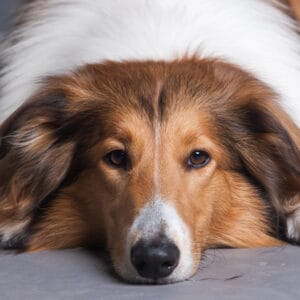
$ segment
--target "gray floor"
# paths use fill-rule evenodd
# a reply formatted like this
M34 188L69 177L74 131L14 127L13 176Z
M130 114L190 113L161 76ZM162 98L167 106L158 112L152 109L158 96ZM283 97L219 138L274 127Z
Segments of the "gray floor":
M111 299L170 299L174 300L185 299L269 299L300 299L300 248L289 246L283 248L232 250L212 250L207 252L197 275L189 281L163 286L132 285L121 282L115 277L110 265L101 257L80 249L47 252L41 253L15 255L9 252L0 251L0 299ZM0 31L6 30L10 19L9 15L14 11L15 4L21 0L0 0Z
M102 258L81 249L45 252L32 254L13 255L5 252L0 252L0 299L29 299L33 300L48 299L108 299L112 300L159 299L172 300L187 299L226 299L230 300L239 299L273 300L282 299L300 299L300 252L298 247L287 246L282 248L254 249L242 249L213 250L207 251L206 256L198 273L195 277L187 281L170 285L157 286L128 284L120 281L115 277L110 266Z

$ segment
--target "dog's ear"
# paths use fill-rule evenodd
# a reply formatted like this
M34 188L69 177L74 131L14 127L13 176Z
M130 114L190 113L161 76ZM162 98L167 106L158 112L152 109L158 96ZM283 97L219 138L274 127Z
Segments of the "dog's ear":
M6 218L22 219L29 214L46 198L60 187L75 179L82 168L88 165L85 154L100 135L98 131L100 127L98 113L99 104L93 101L83 100L77 95L81 100L76 101L76 93L67 83L60 79L50 79L44 88L22 106L3 123L0 130L0 223Z
M231 152L237 154L234 160L238 161L238 168L242 168L257 183L262 187L272 205L280 215L288 214L288 209L300 203L300 151L299 147L300 137L300 133L299 129L277 104L272 100L249 96L249 100L240 105L236 105L225 118L221 118L220 128L220 131L228 133L224 137L227 145ZM226 128L225 132L221 127Z
M66 113L67 105L65 95L58 93L50 92L52 93L41 93L36 97L18 109L2 126L0 132L1 143L0 146L0 189L1 213L7 216L12 216L18 219L22 219L38 206L40 202L44 199L59 186L66 176L69 170L75 152L76 144L73 139L63 139L62 131L67 112Z

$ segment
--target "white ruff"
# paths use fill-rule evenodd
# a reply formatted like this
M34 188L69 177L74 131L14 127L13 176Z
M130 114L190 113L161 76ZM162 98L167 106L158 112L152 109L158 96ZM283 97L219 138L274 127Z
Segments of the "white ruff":
M72 1L60 0L41 0L39 5L35 1L29 11L31 21L11 37L19 41L12 46L3 48L1 60L8 65L4 68L0 85L2 91L0 103L0 123L39 87L39 82L43 76L67 72L87 63L98 63L105 60L171 60L186 54L190 55L197 54L203 57L219 57L236 64L249 71L275 89L280 95L284 106L300 125L300 40L296 33L293 21L268 1L260 0L224 0L220 1L204 0L126 0L76 0Z
M287 237L297 242L299 242L300 240L300 208L297 208L291 215L287 217Z

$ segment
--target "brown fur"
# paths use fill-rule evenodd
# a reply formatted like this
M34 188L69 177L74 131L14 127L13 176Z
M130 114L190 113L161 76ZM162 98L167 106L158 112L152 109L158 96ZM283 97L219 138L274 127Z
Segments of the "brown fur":
M300 1L298 0L288 0L288 4L289 4L293 13L293 14L298 21L300 21Z
M231 65L212 60L200 60L196 58L180 60L171 63L155 62L108 63L86 66L71 75L48 79L42 90L20 108L1 128L0 197L1 204L0 223L27 222L22 231L28 233L22 244L26 250L33 251L105 243L110 252L116 268L124 256L124 247L127 230L142 208L153 196L154 186L155 126L160 125L159 164L160 190L165 198L172 202L192 232L194 260L198 262L202 251L209 247L221 246L238 247L254 247L279 245L276 219L271 219L274 214L283 220L290 209L300 202L300 136L299 129L276 103L276 95L268 88L248 74ZM102 158L113 149L126 149L130 156L129 170L116 170L107 165ZM186 160L191 151L200 147L211 154L212 160L204 169L187 169Z

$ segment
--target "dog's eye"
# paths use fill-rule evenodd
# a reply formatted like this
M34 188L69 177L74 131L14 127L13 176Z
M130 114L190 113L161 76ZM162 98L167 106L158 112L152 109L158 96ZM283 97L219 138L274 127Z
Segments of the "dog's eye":
M128 160L127 153L123 150L114 150L110 152L104 157L105 162L114 167L119 168L124 168L124 170L127 166Z
M190 167L197 168L201 168L207 165L210 160L210 156L207 152L200 150L196 150L192 152L188 160L188 166Z

